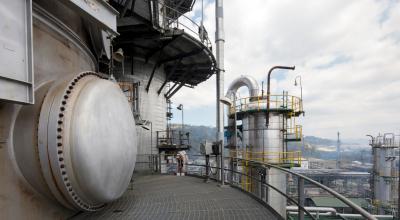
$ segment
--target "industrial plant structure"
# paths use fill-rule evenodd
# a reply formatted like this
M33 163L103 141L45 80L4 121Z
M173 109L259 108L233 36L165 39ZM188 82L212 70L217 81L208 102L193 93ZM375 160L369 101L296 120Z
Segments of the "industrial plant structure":
M260 91L257 81L252 76L242 76L232 82L228 89L226 96L230 99L232 103L228 113L228 140L231 156L251 160L273 164L288 168L301 165L301 153L298 151L287 151L287 142L302 141L302 127L296 123L295 119L304 113L303 109L302 100L298 97L289 95L286 91L279 95L269 95L269 87L266 95ZM282 191L286 192L286 174L275 170L266 171L263 177L268 184L276 187ZM286 203L286 198L273 190L269 190L265 195L269 204L283 216L286 216L286 207L281 205ZM247 177L243 176L240 182L247 190L257 194L261 191L258 183ZM247 174L252 175L259 173L261 169L251 168L244 163L237 166ZM237 96L238 89L243 86L247 87L250 96L238 99Z
M386 134L375 136L367 135L371 138L369 143L372 148L373 169L371 173L370 186L371 186L373 211L377 214L394 214L394 216L398 216L400 202L399 191L399 158L400 140L400 136L393 133L384 133Z
M194 1L157 0L72 0L53 1L41 0L18 0L0 2L0 162L0 196L1 217L10 219L45 219L66 218L76 211L95 211L121 196L130 182L137 154L150 154L157 150L152 145L156 138L155 131L165 131L167 122L166 112L168 100L183 86L194 87L214 74L216 63L205 28L183 15L192 9ZM141 128L150 124L152 131Z
M184 214L197 207L197 199L211 209L218 206L217 214L238 206L238 212L249 211L248 216L271 219L283 219L289 214L303 220L306 214L312 218L320 212L330 216L338 216L335 210L305 207L304 181L311 184L341 200L361 216L373 220L377 218L331 189L288 169L301 163L301 152L288 152L287 142L302 140L302 129L294 120L303 113L302 99L284 92L278 95L270 95L270 76L274 69L294 69L294 67L276 66L269 70L267 92L260 91L256 81L247 76L235 80L227 91L229 107L227 133L231 166L226 166L223 152L224 142L224 118L222 104L223 97L224 65L223 0L216 0L216 56L214 57L211 44L202 22L195 22L184 14L192 10L195 0L15 0L0 2L0 219L63 219L92 217L106 213L112 219L125 210L114 207L125 207L128 218L141 214L137 219L155 219L174 218L183 204L190 208L177 218L188 219ZM191 177L183 177L178 181L162 175L148 175L139 185L133 175L140 166L162 174L162 161L169 159L163 152L189 148L189 135L181 131L177 139L167 122L170 117L171 99L182 87L194 87L210 78L214 73L217 77L217 133L212 155L219 158L219 164L200 163L181 162L180 173L198 168L190 174L207 179L214 178L221 183L241 188L242 191L222 187L216 190ZM297 180L296 201L288 195L286 187L287 176ZM248 86L250 97L238 99L236 93L240 86ZM129 192L125 192L129 185L140 186ZM180 189L179 181L189 181ZM174 138L180 141L178 147L173 143ZM246 202L255 197L258 203ZM239 196L243 191L252 196ZM261 212L251 213L254 209ZM223 195L233 196L227 199ZM134 208L146 206L140 210Z

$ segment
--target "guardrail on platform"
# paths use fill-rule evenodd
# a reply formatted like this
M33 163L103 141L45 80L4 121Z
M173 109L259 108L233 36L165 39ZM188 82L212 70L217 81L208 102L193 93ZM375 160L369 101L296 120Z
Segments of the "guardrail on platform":
M233 158L237 157L246 160L250 160L267 163L269 164L280 165L284 165L290 167L297 167L301 166L302 158L302 156L301 151L285 151L287 152L279 151L265 151L255 152L247 150L231 150L229 155Z
M315 214L306 210L305 205L305 182L327 192L347 205L365 219L374 220L378 220L375 216L369 213L365 210L340 194L326 186L305 176L279 166L258 161L232 157L225 157L225 161L230 165L224 167L225 172L224 182L247 192L256 197L259 201L269 205L265 194L268 190L272 190L285 197L290 205L295 205L298 209L298 219L304 220L305 215L312 219L316 219ZM221 170L217 165L217 156L211 155L208 159L203 155L194 155L198 158L189 163L185 164L187 174L209 179L218 179L218 170ZM287 192L283 192L277 187L267 182L262 176L267 172L273 169L291 177L287 179L297 179L297 193L293 199ZM161 166L168 164L163 163L160 155L153 155L144 158L150 158L148 162L150 163L149 168L154 172L161 172ZM264 172L258 172L257 175L253 175L241 172L237 165L242 163L242 162L254 168L262 169ZM257 194L248 190L247 184L240 184L243 176L250 179L255 183L261 186L261 190L258 191ZM167 173L172 174L174 173L173 169L163 169ZM177 164L172 161L169 166L177 166Z
M300 97L289 95L270 95L270 109L273 110L291 111L297 113L303 112L302 101ZM230 114L234 114L235 112L258 111L267 110L267 98L264 96L256 96L254 97L250 97L240 98L236 100L234 104L230 109Z
M199 24L195 21L183 13L172 7L158 1L154 1L154 5L158 4L158 12L160 16L158 21L158 25L165 30L172 29L182 29L186 31L189 35L195 38L201 42L205 46L211 50L212 48L212 44L208 36L208 34L205 28L202 24ZM169 16L169 14L173 14L175 16Z

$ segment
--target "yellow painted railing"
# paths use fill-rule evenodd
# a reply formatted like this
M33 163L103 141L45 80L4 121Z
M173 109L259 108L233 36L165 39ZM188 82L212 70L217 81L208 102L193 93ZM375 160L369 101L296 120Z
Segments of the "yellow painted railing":
M287 128L287 132L288 138L301 139L302 137L302 126L300 125L294 125L293 127L289 127Z
M303 111L302 101L299 97L288 95L270 95L270 110L287 110L298 113ZM234 112L251 111L256 111L265 110L267 107L267 97L257 96L255 97L248 97L237 99L234 104L230 109L230 114L234 114Z
M237 157L245 159L273 164L280 164L297 165L301 165L302 158L301 151L276 152L270 152L272 151L264 152L255 152L248 150L240 150L236 151L231 149L230 154L231 152L231 157Z
M241 164L242 171L245 175L241 176L241 182L242 188L249 192L252 191L253 184L252 183L252 179L248 177L251 171L251 166L248 164L249 160L267 163L271 164L284 165L297 166L301 166L302 157L301 155L301 151L276 152L255 152L248 150L240 150L236 151L231 149L230 154L231 157L236 157L244 159Z

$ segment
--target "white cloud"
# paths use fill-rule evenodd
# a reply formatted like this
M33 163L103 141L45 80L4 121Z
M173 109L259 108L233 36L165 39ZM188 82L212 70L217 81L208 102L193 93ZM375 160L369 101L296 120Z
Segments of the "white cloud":
M400 1L384 0L380 1L368 0L310 0L306 1L284 0L253 0L244 2L240 0L224 0L226 46L225 51L225 90L231 81L243 74L250 74L260 81L265 80L268 69L275 65L296 65L296 71L286 73L283 79L272 81L273 91L280 92L284 89L299 96L299 88L293 86L294 76L302 74L304 104L307 116L302 120L305 134L334 138L336 130L340 130L345 138L359 138L366 134L390 131L400 132L400 118L396 116L400 106L400 15ZM184 88L173 100L187 104L187 109L208 106L215 108L215 80L211 79L192 90ZM205 25L212 40L214 41L214 2L207 2L205 10ZM197 1L195 8L199 14L201 1Z

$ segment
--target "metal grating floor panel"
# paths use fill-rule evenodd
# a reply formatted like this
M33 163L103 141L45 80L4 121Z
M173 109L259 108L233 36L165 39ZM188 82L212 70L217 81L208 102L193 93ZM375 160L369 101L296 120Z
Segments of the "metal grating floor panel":
M174 219L253 219L279 219L271 213L268 209L248 195L236 189L229 187L218 187L216 182L204 183L202 179L194 177L184 177L157 175L150 175L136 177L134 182L130 187L122 198L107 206L104 210L94 213L83 213L72 219L134 219L138 220L145 219Z

